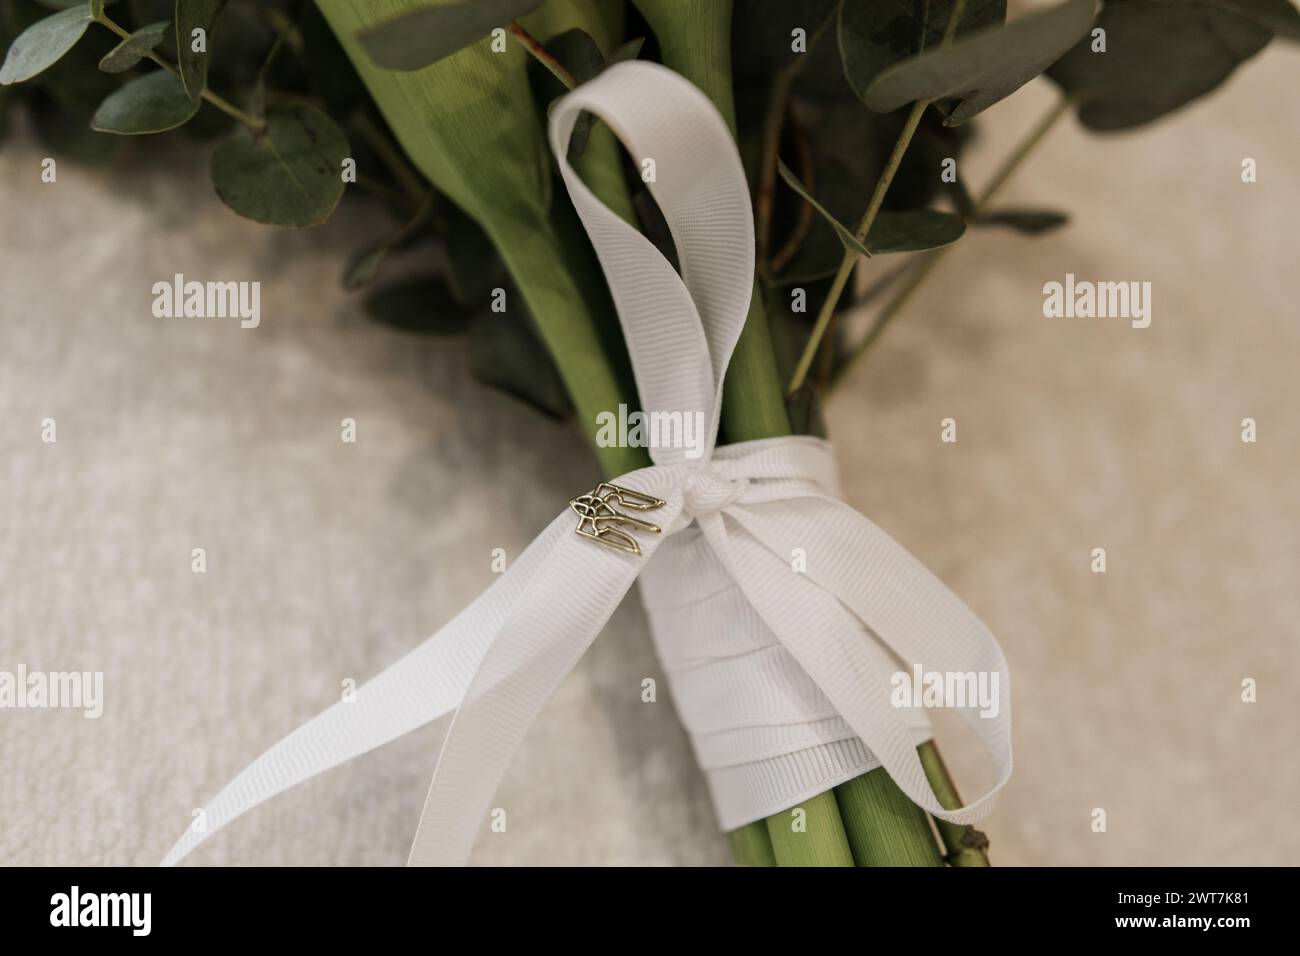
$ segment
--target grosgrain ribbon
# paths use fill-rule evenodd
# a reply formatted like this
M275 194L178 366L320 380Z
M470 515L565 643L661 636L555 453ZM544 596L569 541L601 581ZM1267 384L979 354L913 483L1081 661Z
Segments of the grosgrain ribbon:
M652 466L618 477L614 483L665 501L652 515L664 534L637 534L641 555L618 551L574 534L577 517L566 507L498 581L441 630L359 689L353 702L339 702L280 741L236 777L204 808L202 833L189 829L163 860L174 865L207 836L263 800L454 710L408 862L456 866L465 862L510 760L546 701L579 660L648 563L644 594L688 726L711 783L722 824L729 829L796 803L865 764L882 765L914 803L954 824L983 820L1012 771L1009 672L998 643L973 613L899 544L835 496L834 464L827 443L808 437L768 439L714 449L725 369L744 322L753 285L754 239L748 187L731 135L709 100L681 76L650 62L616 64L560 100L551 111L548 134L567 188L601 261L623 328L644 408L705 415L705 447L696 459L677 446L651 448ZM964 808L945 810L929 785L914 746L929 734L925 715L891 705L890 673L914 661L933 671L999 674L997 716L981 718L979 704L956 708L985 746L998 774L994 787ZM661 208L678 251L681 276L644 236L599 202L566 162L567 146L580 111L604 119L636 160L654 159L656 175L647 185ZM665 647L663 622L690 610L659 605L676 575L691 561L732 594L709 605L738 615L734 630L725 619L691 633L770 634L776 639L718 648ZM806 570L793 571L789 557L797 547L808 557Z

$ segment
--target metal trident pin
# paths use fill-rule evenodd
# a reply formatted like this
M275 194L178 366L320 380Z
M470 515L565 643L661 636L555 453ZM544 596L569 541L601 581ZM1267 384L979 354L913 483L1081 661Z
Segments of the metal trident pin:
M665 506L666 501L606 482L600 482L593 491L571 500L571 508L580 518L576 530L578 535L638 556L641 550L636 540L619 526L652 533L660 533L661 529L653 524L620 512L614 508L615 504L636 511L650 511Z

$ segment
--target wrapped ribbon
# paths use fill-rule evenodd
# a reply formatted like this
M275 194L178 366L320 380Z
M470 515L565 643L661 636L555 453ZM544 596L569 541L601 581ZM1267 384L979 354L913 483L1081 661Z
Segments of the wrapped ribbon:
M709 100L682 77L654 63L618 63L560 100L550 112L549 135L566 186L601 261L618 312L645 409L704 416L704 448L652 447L652 465L599 486L553 520L495 584L441 630L356 691L355 701L337 703L269 749L220 792L163 860L173 865L209 835L253 806L292 786L453 711L409 859L410 864L464 864L509 762L546 701L583 655L639 575L655 640L725 829L734 828L785 808L867 769L882 765L911 800L941 819L970 824L986 817L1012 770L1009 673L997 641L969 609L900 545L838 498L830 445L802 435L715 447L725 369L744 323L753 287L754 239L748 187L731 135ZM998 674L996 707L983 717L975 700L956 708L983 743L997 769L997 783L975 802L945 810L930 787L915 748L930 735L924 711L891 703L891 675L914 663L942 673ZM680 276L647 238L599 202L566 162L567 146L579 114L585 109L607 122L637 161L654 160L656 175L648 184L671 230L681 265Z

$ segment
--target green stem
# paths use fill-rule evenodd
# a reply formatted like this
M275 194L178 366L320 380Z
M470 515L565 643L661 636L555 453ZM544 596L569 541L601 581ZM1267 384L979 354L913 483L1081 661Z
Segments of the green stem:
M987 855L988 839L982 832L970 826L949 823L936 817L935 823L947 853L947 860L953 867L986 867L991 866ZM921 745L917 750L930 785L941 804L947 809L955 809L962 806L962 801L932 739Z
M776 866L777 864L772 842L766 820L759 820L731 832L728 837L734 859L738 864L746 866Z
M826 298L821 307L812 331L786 391L792 394L803 385L838 302L857 262L858 254L846 250ZM885 167L877 183L855 235L860 243L864 243L910 142L930 101L921 99L914 104Z
M667 66L685 77L710 98L735 136L736 126L731 71L732 0L633 0L660 42L661 59ZM729 363L724 386L721 441L734 442L788 435L791 431L760 289L756 283L744 326Z
M888 190L925 111L933 101L926 99L915 102L886 165L877 183L855 235L859 242L865 245L871 227L882 205ZM791 395L803 385L845 286L858 260L857 253L846 250L833 281L830 292L820 310L812 332L787 390ZM949 45L954 37L967 0L955 0L941 40L941 47Z
M854 866L854 856L847 837L834 794L828 791L804 801L798 807L769 816L765 821L772 844L776 866Z
M886 328L908 302L918 287L922 285L951 246L947 246L928 253L880 312L869 332L847 355L832 377L832 384L837 383L850 369L854 363L874 345ZM971 213L972 220L977 217L1043 140L1057 122L1073 106L1074 98L1066 96L1060 99L1040 120L997 169L986 187L974 201Z
M927 815L897 787L884 769L876 769L838 786L834 791L856 865L860 867L883 866L937 867L943 865Z
M265 120L251 115L235 106L227 100L205 86L199 95L218 109L257 132L264 130L266 126ZM100 13L95 20L125 40L132 35L104 13ZM162 58L152 51L148 51L145 56L160 67L179 77L179 72L175 66Z

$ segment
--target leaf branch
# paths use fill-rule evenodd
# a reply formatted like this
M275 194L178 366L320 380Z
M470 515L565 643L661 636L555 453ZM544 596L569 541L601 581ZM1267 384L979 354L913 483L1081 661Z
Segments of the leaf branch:
M218 109L257 132L263 131L266 126L265 120L254 116L237 107L228 100L208 88L205 84L200 94L202 98ZM110 30L123 40L129 39L131 34L112 19L101 7L97 5L92 11L96 22ZM179 78L180 74L176 66L161 57L153 49L144 53L144 57L150 60Z
M856 265L858 256L856 252L846 251L834 278L828 295L822 305L810 336L793 374L787 392L792 395L804 384L817 352L830 324L841 295ZM933 101L929 99L922 99L915 102L870 198L867 208L854 234L859 243L864 243L908 147L925 111ZM950 44L966 7L966 0L955 0L941 42L941 47Z

